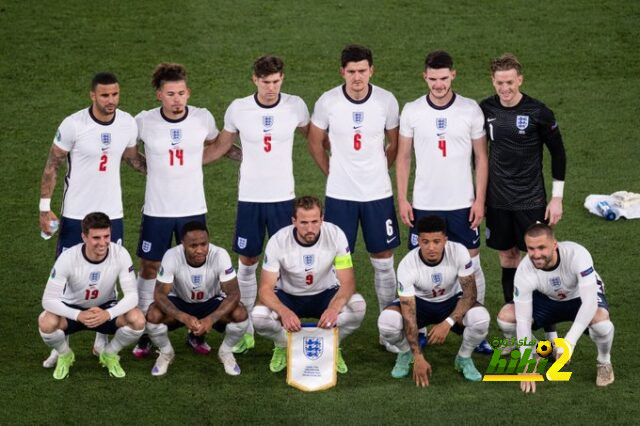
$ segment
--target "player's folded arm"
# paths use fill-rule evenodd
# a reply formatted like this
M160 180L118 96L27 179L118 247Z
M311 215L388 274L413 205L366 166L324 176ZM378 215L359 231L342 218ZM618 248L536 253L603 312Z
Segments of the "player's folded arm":
M598 288L594 271L588 276L579 278L578 285L581 301L581 305L571 326L565 338L574 349L578 340L586 328L588 327L596 313L598 306L597 292Z
M123 297L119 300L117 304L106 310L110 314L110 318L113 319L128 312L133 309L138 305L138 292L136 280L133 277L129 276L124 279L120 278L120 287L123 293Z

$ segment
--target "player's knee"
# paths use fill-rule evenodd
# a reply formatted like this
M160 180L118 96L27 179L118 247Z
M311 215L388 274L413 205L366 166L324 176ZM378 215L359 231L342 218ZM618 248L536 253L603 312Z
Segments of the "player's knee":
M403 330L403 319L401 313L394 309L387 308L381 312L378 318L378 328L381 335L392 335L397 333Z
M591 322L591 325L595 324L600 322L609 320L610 318L608 310L605 309L601 307L598 307L594 316Z
M161 262L144 259L141 259L139 275L144 279L152 279L156 278Z
M394 262L393 253L390 249L389 251L381 252L382 253L371 254L370 260L372 265L374 269L381 271L392 270L394 269Z
M135 308L126 313L126 321L128 326L134 330L144 330L146 322L145 317L141 310L139 308Z
M503 250L499 251L499 255L500 263L501 267L506 268L517 268L519 264L520 260L520 253L518 247L514 247L508 250Z
M164 318L164 316L163 312L159 309L155 303L149 307L146 317L146 321L150 323L158 324L162 322Z
M464 323L465 321L465 326L468 326L480 331L487 331L489 327L490 321L490 315L488 311L482 306L477 306L470 309L465 316Z
M366 302L364 298L358 293L354 293L351 297L346 305L349 310L355 313L360 314L364 317L366 309Z
M231 321L234 322L242 322L248 319L249 318L247 310L243 304L239 303L236 308L232 311L231 316Z
M272 312L269 308L263 305L258 305L254 307L251 313L251 318L255 328L259 331L264 329L268 326L269 322L273 319Z
M599 322L593 323L589 326L589 332L591 337L604 337L608 335L614 331L614 326L612 322L608 319L600 321Z
M501 321L509 323L515 323L515 313L514 304L510 303L504 305L499 312L497 318L500 322Z
M238 259L240 264L241 265L248 266L252 266L258 263L259 259L259 257L251 257L240 255Z
M47 311L43 311L38 318L38 326L41 332L46 333L52 333L58 329L60 324L60 320L58 316Z

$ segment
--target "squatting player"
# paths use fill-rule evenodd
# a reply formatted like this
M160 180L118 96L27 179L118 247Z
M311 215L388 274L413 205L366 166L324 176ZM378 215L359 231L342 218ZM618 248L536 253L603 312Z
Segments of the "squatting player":
M108 72L99 72L92 78L90 90L91 106L74 113L63 120L56 132L42 176L39 223L41 230L51 235L50 222L58 219L49 206L55 188L58 169L66 159L68 170L65 179L59 235L56 250L56 258L63 251L82 242L81 220L90 212L101 211L108 215L112 222L112 241L122 244L123 236L123 208L121 196L120 165L122 160L141 173L146 173L145 159L136 148L137 127L132 115L119 109L120 87L115 75ZM97 335L94 345L94 353L99 353L107 342L105 336ZM43 365L48 368L55 366L57 354L54 350Z
M398 103L393 94L369 82L374 72L372 53L368 48L358 45L349 45L342 50L340 71L345 83L326 92L316 101L309 132L309 148L312 156L324 174L328 176L326 188L326 209L325 220L339 226L346 234L351 252L354 252L359 222L362 227L364 239L374 270L375 287L380 311L395 299L395 277L393 249L400 244L391 183L388 170L396 158L398 137L399 111ZM325 140L328 134L331 152L330 160L325 148ZM389 143L385 149L385 136Z
M214 142L219 133L213 116L207 109L186 105L190 96L185 68L181 64L161 63L154 70L151 83L162 106L151 110L140 112L136 117L138 128L138 138L144 145L148 169L140 237L137 251L141 264L138 278L139 306L145 314L153 299L155 281L162 257L171 246L173 238L178 243L182 227L188 222L197 221L206 224L207 209L204 192L202 164L204 145ZM201 336L190 335L188 343L198 352L208 353L210 349ZM150 351L148 339L142 339L134 350L134 356L141 357L148 355Z
M398 289L399 299L381 313L378 319L379 331L386 343L396 347L399 351L391 374L395 379L408 376L413 361L413 377L417 386L428 386L432 368L424 356L418 342L418 328L434 323L429 333L429 344L443 344L450 330L462 335L462 342L454 363L455 369L462 372L465 379L478 382L483 378L476 368L471 357L473 350L487 336L490 319L488 311L478 303L473 266L467 249L461 244L447 240L447 225L440 216L425 216L417 221L418 241L419 246L408 253L398 266Z
M131 257L123 246L111 242L111 221L105 213L95 212L87 215L81 222L81 237L83 242L64 251L57 259L52 270L42 298L43 311L38 318L39 332L46 345L56 350L59 354L53 374L54 378L59 380L67 377L75 358L65 336L83 330L89 329L114 336L99 355L100 364L107 368L111 376L121 378L126 374L120 366L118 352L124 347L134 343L144 333L145 323L144 315L136 306L138 301L135 277ZM123 296L118 302L116 291L116 281L119 281Z
M492 82L497 94L479 103L485 115L485 127L490 140L486 222L486 242L488 246L499 251L500 264L502 268L502 284L505 303L513 299L513 279L521 258L520 251L526 251L523 236L528 226L539 221L547 220L550 225L556 224L562 217L562 202L566 163L565 151L560 131L553 112L541 102L519 91L523 81L522 65L513 54L505 54L493 60L491 64ZM547 203L542 171L543 145L546 145L551 155L551 162L553 182L551 200Z
M166 251L158 274L154 300L147 313L147 331L151 340L159 349L160 353L151 372L155 377L166 374L169 364L173 361L175 354L168 336L168 331L184 325L196 336L203 336L213 328L220 332L224 332L225 336L219 348L218 356L224 367L226 373L230 375L239 375L240 371L232 352L232 348L242 337L248 325L247 310L239 303L240 295L234 269L227 251L210 243L206 226L197 220L185 224L181 231L182 243Z
M275 373L284 369L287 365L286 350L287 342L286 331L295 332L301 329L301 318L319 318L318 326L324 328L339 327L339 341L350 335L361 325L367 306L362 296L355 292L355 283L351 257L346 237L340 227L323 221L322 204L316 197L303 196L295 200L292 220L293 224L282 229L270 238L267 244L260 278L259 301L251 313L256 332L274 341L273 355L270 364L270 370ZM347 372L348 368L339 349L336 364L337 371L342 374Z
M474 267L478 301L483 305L485 293L485 280L479 257L480 236L479 226L484 216L486 190L488 174L487 144L485 135L483 114L476 101L461 96L452 90L452 83L456 76L452 58L447 52L439 50L431 52L426 56L423 77L427 84L429 93L405 105L400 117L400 131L396 169L399 211L402 220L410 229L408 245L411 250L418 246L418 234L413 222L427 215L437 215L446 219L448 240L463 244L469 251ZM412 145L416 155L416 175L413 190L412 205L407 198L408 185L412 156ZM487 353L493 352L488 343L484 340L476 351ZM471 163L473 157L475 165L475 192Z
M604 285L594 268L591 254L582 246L570 241L560 242L556 241L553 231L547 224L540 223L529 226L524 237L528 255L520 262L515 276L514 303L508 303L501 310L498 316L498 323L506 338L516 337L532 339L531 330L565 321L574 321L565 338L574 350L577 342L588 326L589 335L598 348L596 386L606 386L614 382L614 374L610 358L610 354L614 333L614 326L610 320L607 301L604 292ZM536 388L535 382L521 382L521 389L525 392L535 392Z
M290 224L295 195L292 156L294 134L297 129L306 138L309 125L309 113L306 105L300 97L280 92L284 77L284 63L280 57L268 55L259 57L254 63L252 79L257 89L252 95L234 100L226 111L223 130L216 143L205 148L204 163L212 161L231 148L233 142L239 135L242 151L238 196L238 203L233 250L239 254L238 279L242 302L250 313L255 303L257 288L256 270L264 242L265 228L270 237L280 229ZM234 350L238 354L254 347L253 327L250 323L248 332Z

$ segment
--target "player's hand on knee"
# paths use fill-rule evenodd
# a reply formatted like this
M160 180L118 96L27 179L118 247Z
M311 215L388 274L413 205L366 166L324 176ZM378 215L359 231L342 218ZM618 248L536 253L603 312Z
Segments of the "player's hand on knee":
M442 321L442 322L432 327L428 334L428 338L429 344L440 344L444 343L451 327L446 321Z
M337 310L331 308L327 308L323 313L318 322L318 327L325 328L331 328L336 326L337 322L338 314L339 314Z
M412 228L414 219L413 213L413 209L410 203L406 200L399 200L398 207L401 219L404 224Z
M432 371L431 366L422 354L414 357L413 376L416 386L421 387L425 387L429 386L429 379L431 375Z
M280 316L283 327L288 331L293 332L301 330L301 324L300 320L296 314L287 308L285 312L280 313Z

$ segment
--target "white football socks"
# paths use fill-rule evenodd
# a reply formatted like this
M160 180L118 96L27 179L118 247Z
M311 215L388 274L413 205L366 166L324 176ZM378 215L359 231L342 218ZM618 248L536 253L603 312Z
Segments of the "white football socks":
M279 347L287 347L287 338L286 333L276 313L272 311L264 305L259 305L254 307L251 316L256 332L260 335L274 341L275 345Z
M257 293L257 283L256 272L258 265L258 263L248 266L239 261L238 262L238 269L237 278L242 302L246 308L249 315L249 324L245 333L254 334L254 327L251 318L251 313L255 304Z
M144 328L140 330L135 330L125 325L125 326L118 328L114 336L108 344L104 347L104 352L111 354L115 354L119 353L122 348L130 345L138 341L144 332Z
M219 349L219 353L231 353L233 346L237 344L242 338L246 331L250 321L247 319L241 322L232 322L227 324L225 330L225 335Z
M390 258L380 259L370 258L370 260L374 270L374 283L380 312L381 312L396 299L396 276L394 268L394 258L392 255Z
M45 333L40 330L38 330L45 344L50 347L56 350L59 355L63 355L70 351L70 349L64 331L59 329L51 333Z
M359 328L364 318L366 309L366 303L364 299L361 295L356 293L352 295L348 302L342 309L338 316L337 323L339 327L339 340L341 341L346 337L352 334L355 330Z
M484 304L486 288L485 276L480 262L480 256L479 254L471 258L472 263L474 270L474 275L476 284L477 292L477 301L482 304Z
M385 343L395 348L400 352L406 352L410 350L410 346L404 335L404 325L402 315L400 312L392 309L385 309L380 314L378 318L378 327L380 336Z
M465 327L462 338L462 342L458 354L459 357L470 358L474 349L480 342L482 342L488 333L490 318L488 311L484 307L478 306L468 310L463 319L463 323Z
M147 312L149 307L154 300L154 292L156 279L144 279L139 274L137 279L138 297L138 306L145 315Z
M597 361L602 364L606 364L611 362L610 355L615 328L613 324L609 319L592 324L589 328L589 334L593 342L596 344L598 352Z

